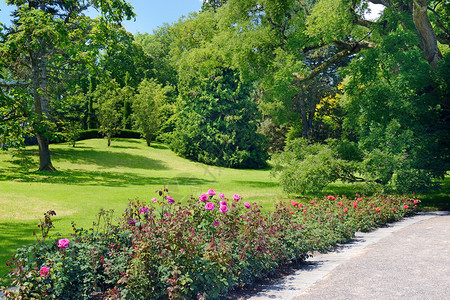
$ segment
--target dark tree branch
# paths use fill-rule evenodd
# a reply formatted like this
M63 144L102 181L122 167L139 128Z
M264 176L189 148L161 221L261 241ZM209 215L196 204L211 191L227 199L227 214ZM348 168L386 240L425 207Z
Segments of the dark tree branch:
M305 11L306 15L308 15L309 17L310 13L307 6L304 2L305 1L298 0L299 2L303 7Z
M445 33L446 34L441 34L437 36L438 40L443 44L445 44L449 45L450 43L450 31L446 28L444 26L441 22L439 16L439 14L435 11L436 5L435 8L428 7L429 12L430 11L435 15L436 19L436 23L440 29L444 31Z
M423 52L425 58L434 70L437 66L438 62L442 59L442 55L439 50L437 46L437 39L428 17L427 13L428 7L428 0L413 0L413 20L420 37L420 47Z
M331 66L337 62L345 58L355 54L361 51L361 50L375 47L374 43L370 42L348 43L340 41L335 41L334 43L337 48L342 50L336 54L332 57L314 69L306 76L302 76L297 73L293 73L293 76L297 78L300 82L307 81L312 79L319 74L324 72Z
M385 6L388 7L392 5L392 2L389 0L370 0L368 1L374 4L380 4Z

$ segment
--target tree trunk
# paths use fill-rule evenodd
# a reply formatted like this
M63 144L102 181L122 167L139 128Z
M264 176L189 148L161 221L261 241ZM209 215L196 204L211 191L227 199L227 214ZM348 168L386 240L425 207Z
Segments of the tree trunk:
M107 146L109 147L111 144L111 134L107 133Z
M43 47L32 54L32 82L35 111L39 117L36 133L39 149L40 164L39 171L48 171L52 172L56 170L51 163L51 154L49 148L48 126L45 124L49 111L49 103L47 93L47 83L46 60L45 55L46 53L45 40L41 40L41 45Z
M434 71L437 66L438 62L442 59L442 55L438 49L437 40L436 36L428 17L427 12L428 0L413 0L413 18L415 26L419 34L420 38L420 47L423 52L425 58L429 63Z
M47 171L52 172L56 170L53 166L51 162L51 159L49 147L49 138L43 137L45 136L41 133L37 133L37 138L39 147L39 151L40 163L39 171Z
M148 135L145 136L146 142L148 147L150 147L151 141L151 137Z

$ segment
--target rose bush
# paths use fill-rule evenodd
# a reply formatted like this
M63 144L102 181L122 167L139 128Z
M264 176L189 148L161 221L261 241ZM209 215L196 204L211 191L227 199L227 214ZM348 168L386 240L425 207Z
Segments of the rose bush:
M111 212L102 211L98 220L107 220L104 224L88 231L75 228L71 237L50 241L42 240L28 247L19 249L11 263L13 283L17 288L16 292L4 291L9 298L82 299L112 299L123 298L130 299L181 298L190 299L217 298L224 295L233 288L244 285L273 272L281 265L302 261L314 251L327 252L338 243L347 241L352 238L357 230L369 230L387 222L394 221L414 212L418 202L410 197L384 196L363 197L356 195L355 199L330 195L314 201L287 201L277 203L271 213L263 213L257 203L242 202L242 197L236 194L228 200L221 192L217 200L212 189L198 198L192 197L187 205L182 205L168 195L168 189L158 191L161 200L153 198L149 203L131 200L117 226L112 223Z

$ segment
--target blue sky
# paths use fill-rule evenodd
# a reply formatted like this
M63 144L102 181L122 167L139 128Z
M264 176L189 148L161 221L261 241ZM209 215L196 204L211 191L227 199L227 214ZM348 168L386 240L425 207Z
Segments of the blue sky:
M195 12L199 11L202 5L202 0L127 0L134 8L134 12L137 14L136 21L127 21L122 24L126 29L126 30L134 34L137 32L143 33L145 32L152 33L153 30L165 23L172 23L177 21L183 15L187 16L191 12ZM6 5L5 0L0 0L0 22L5 23L10 19L11 6Z
M152 33L154 29L166 23L170 24L176 22L182 15L186 16L191 12L195 12L199 11L202 5L202 0L127 0L134 8L135 13L137 14L136 21L125 21L123 24L126 30L134 34L138 32L143 33ZM11 6L6 5L4 0L0 0L0 22L6 23L10 18ZM378 17L382 5L371 5L372 9L372 14L365 17L369 19L374 19Z

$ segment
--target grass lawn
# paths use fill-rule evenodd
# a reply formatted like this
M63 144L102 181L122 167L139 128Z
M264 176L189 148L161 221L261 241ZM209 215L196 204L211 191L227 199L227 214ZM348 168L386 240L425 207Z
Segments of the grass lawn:
M155 191L166 185L172 197L177 201L185 202L193 195L197 197L211 188L231 198L233 194L238 193L248 202L261 204L266 211L271 210L274 204L280 200L287 199L275 179L270 176L270 170L240 170L215 167L189 161L178 157L163 144L155 143L149 149L144 140L122 139L113 140L111 146L107 147L106 140L94 139L78 142L75 148L65 144L51 145L53 165L59 170L54 173L38 173L34 171L38 168L38 147L27 147L24 153L26 158L32 159L31 165L21 164L23 158L11 155L16 151L0 152L0 278L5 277L7 270L5 263L18 248L34 241L33 231L38 230L37 221L43 218L43 213L50 209L55 210L53 237L60 232L65 238L71 231L71 222L75 220L77 227L90 228L100 208L107 210L114 209L116 217L120 217L130 199L138 198L142 201L149 201L156 195ZM446 177L444 189L437 193L420 197L428 210L449 208L450 178ZM345 194L351 197L358 190L363 191L363 185L334 184L328 186L324 194Z
M113 140L111 146L107 147L106 140L94 139L78 142L75 148L64 144L51 145L53 165L57 168L58 172L45 174L34 172L38 167L38 147L26 147L26 156L33 159L33 164L28 167L21 166L19 157L11 157L14 151L0 152L0 277L4 277L7 271L5 261L10 258L17 248L34 241L33 230L37 230L37 220L43 218L43 213L51 209L56 211L54 234L58 232L65 236L71 232L71 222L75 221L78 227L90 228L100 209L114 209L118 218L126 207L128 200L137 198L147 202L156 195L155 191L166 185L172 197L177 201L186 202L192 194L197 197L212 187L217 193L222 192L230 198L237 192L248 202L257 202L269 211L275 202L281 200L282 192L276 180L270 176L270 170L239 170L215 167L189 161L178 157L162 144L154 143L149 149L143 140L121 139Z

